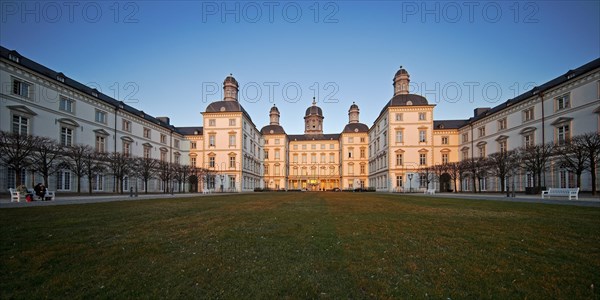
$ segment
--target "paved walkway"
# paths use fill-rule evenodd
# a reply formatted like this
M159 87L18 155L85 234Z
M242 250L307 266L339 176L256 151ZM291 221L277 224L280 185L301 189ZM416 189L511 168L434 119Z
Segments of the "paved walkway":
M129 201L144 200L157 199L182 198L193 197L210 196L231 195L231 193L216 193L210 194L194 193L176 194L141 194L136 197L129 197L129 194L117 195L95 195L91 196L87 195L77 196L64 196L58 195L56 200L50 201L37 201L27 202L23 200L20 202L10 202L10 198L4 198L0 199L0 208L17 207L45 206L60 205L81 204L105 202L124 201Z
M413 195L446 198L455 198L475 200L481 200L504 201L513 202L536 203L551 204L568 205L594 207L600 207L600 197L593 197L590 195L580 195L578 200L568 200L568 197L556 197L541 199L541 195L533 195L517 194L516 197L508 197L504 194L493 194L479 193L475 194L467 193L437 193L434 195L428 195L417 193L413 193L409 195Z

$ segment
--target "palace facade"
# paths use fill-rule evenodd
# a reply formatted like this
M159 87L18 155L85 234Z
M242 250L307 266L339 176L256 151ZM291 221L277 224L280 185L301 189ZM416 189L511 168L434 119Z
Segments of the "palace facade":
M81 144L88 145L98 152L119 152L207 170L197 191L205 189L236 192L251 191L255 188L325 190L375 187L378 191L416 191L431 187L443 192L453 189L448 174L443 174L438 181L427 183L422 171L426 167L478 157L527 145L550 142L558 143L574 135L600 131L600 58L559 76L542 85L492 108L475 108L473 118L457 120L434 120L435 106L424 97L409 92L410 74L402 67L393 78L393 93L390 100L382 102L382 110L371 126L361 123L359 106L354 103L348 108L348 122L341 132L323 133L324 115L315 98L304 114L305 125L303 134L288 133L280 124L280 112L276 106L269 108L269 125L259 128L238 100L239 84L233 76L227 76L223 83L223 100L211 103L203 110L201 127L173 127L168 117L154 117L29 59L12 50L0 47L0 130L49 137L66 146ZM544 176L545 186L565 187L574 185L573 175L552 161ZM0 169L0 187L5 188L14 187L16 174L28 185L40 181L40 175L25 169L20 175L3 165ZM81 191L112 192L117 185L110 173L95 173L91 186L82 179ZM50 187L62 192L77 191L75 176L69 169L57 171L50 179ZM518 174L516 189L520 191L533 184L532 174ZM496 178L485 178L477 190L500 191ZM123 179L122 187L143 189L141 181L130 174ZM161 180L153 179L148 188L152 192L169 190ZM456 187L463 191L473 190L472 181L465 179ZM582 190L591 190L591 182L589 174L583 173ZM174 191L191 189L189 185L172 184Z

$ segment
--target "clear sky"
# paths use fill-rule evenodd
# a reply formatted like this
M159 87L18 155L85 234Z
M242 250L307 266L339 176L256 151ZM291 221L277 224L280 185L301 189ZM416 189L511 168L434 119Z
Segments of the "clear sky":
M474 108L494 106L600 56L600 1L483 2L464 1L345 1L341 2L161 1L124 2L46 1L1 1L0 6L0 44L38 62L155 116L168 116L175 126L197 126L202 124L200 114L211 101L222 99L222 81L231 72L241 85L240 100L259 129L268 123L268 110L275 102L281 113L281 122L288 133L303 133L303 113L315 95L325 114L324 129L326 133L339 133L348 121L347 110L353 101L360 105L360 120L370 126L393 93L392 77L401 65L410 73L413 92L424 96L436 106L434 119L459 119L471 117Z

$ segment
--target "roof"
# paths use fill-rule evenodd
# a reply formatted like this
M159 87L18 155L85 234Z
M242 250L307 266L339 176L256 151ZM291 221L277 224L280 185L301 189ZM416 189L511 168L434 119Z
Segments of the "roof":
M457 129L461 127L466 124L469 120L434 120L433 125L434 123L434 130L437 129Z
M144 112L126 104L122 101L117 100L102 93L96 89L85 85L68 77L64 74L53 70L25 57L21 55L16 51L0 46L0 57L10 60L9 55L13 55L19 58L18 64L33 71L48 77L60 84L63 84L108 104L116 109L123 110L128 112L156 125L181 134L177 129L177 128L149 115ZM61 77L62 80L58 81L57 77Z
M236 85L238 85L238 83L236 79L231 75L233 74L231 74L225 78L224 83L224 84L228 82L231 82L235 84Z
M412 105L416 106L429 105L425 97L419 95L413 94L399 94L392 97L390 101L383 107L378 117L382 115L385 110L389 107L403 106Z
M282 126L278 125L266 125L268 126L264 126L261 130L261 132L263 135L274 134L285 134L285 132Z
M472 122L477 121L502 110L517 103L524 101L532 97L564 83L578 76L582 75L600 67L600 58L598 58L573 70L569 70L564 74L557 77L539 86L535 87L528 91L519 95L516 97L508 100L475 117L471 118L467 121Z
M250 120L252 120L248 113L245 110L238 101L216 101L209 104L206 109L205 112L211 113L224 112L241 112Z
M322 109L319 107L315 105L313 105L306 109L305 116L314 115L316 115L323 116Z
M357 105L353 102L354 103L350 106L349 111L353 109L359 109L358 105Z
M270 112L278 112L279 114L279 110L278 109L274 104L272 108L271 106Z
M288 135L288 140L291 141L300 141L321 140L339 140L340 134L305 134L301 135Z
M181 134L186 135L203 135L203 127L201 126L197 127L197 126L195 127L177 127L177 129Z
M400 67L400 68L396 73L394 77L399 76L401 74L407 74L408 76L408 73L404 68Z
M369 129L368 126L362 123L350 123L346 125L343 130L342 133L351 133L364 132L368 132Z

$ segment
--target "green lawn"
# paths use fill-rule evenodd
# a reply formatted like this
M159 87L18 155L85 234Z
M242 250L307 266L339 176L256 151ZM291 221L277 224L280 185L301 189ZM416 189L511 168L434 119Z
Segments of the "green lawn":
M119 202L79 205L0 209L0 298L230 298L440 298L462 299L467 298L600 299L600 209L568 206L431 198L369 193L257 193L244 195Z

